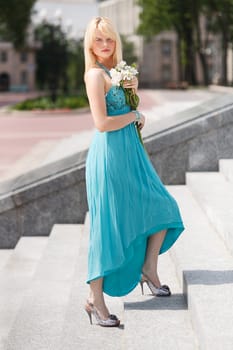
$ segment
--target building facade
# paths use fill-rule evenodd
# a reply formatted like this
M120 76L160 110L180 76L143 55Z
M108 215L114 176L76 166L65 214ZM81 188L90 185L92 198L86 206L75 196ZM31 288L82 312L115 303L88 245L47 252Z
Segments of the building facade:
M35 88L35 48L28 48L22 51L16 51L11 43L5 42L0 42L0 91L33 91Z

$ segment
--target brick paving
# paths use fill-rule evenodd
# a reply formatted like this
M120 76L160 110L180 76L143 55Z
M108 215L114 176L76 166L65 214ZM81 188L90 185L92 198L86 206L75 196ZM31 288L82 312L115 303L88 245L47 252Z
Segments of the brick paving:
M44 112L8 112L0 107L0 176L7 170L9 170L14 164L26 155L41 142L57 141L80 132L85 131L92 130L94 126L90 112L86 110L80 112L68 111ZM169 110L175 113L175 109L171 106L182 108L182 104L189 102L192 103L200 103L201 100L209 97L209 92L192 92L152 90L139 90L140 102L140 109L148 113L148 125L157 111L164 110L165 105L170 105ZM11 94L0 94L0 104L10 104L26 98L28 94ZM30 93L30 98L34 95Z

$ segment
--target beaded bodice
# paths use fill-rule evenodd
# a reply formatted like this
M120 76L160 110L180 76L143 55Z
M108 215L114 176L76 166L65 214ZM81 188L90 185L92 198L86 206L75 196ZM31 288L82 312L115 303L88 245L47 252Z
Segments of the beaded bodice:
M105 96L106 102L107 114L110 116L118 115L128 113L131 109L129 105L127 105L123 88L119 86L111 86L111 87ZM105 66L98 62L96 62L98 66L104 70L108 75L111 78L110 72L109 71Z
M126 104L126 101L124 91L121 87L116 86L112 86L105 96L106 102L107 114L111 116L116 115L128 113L130 110L130 106Z

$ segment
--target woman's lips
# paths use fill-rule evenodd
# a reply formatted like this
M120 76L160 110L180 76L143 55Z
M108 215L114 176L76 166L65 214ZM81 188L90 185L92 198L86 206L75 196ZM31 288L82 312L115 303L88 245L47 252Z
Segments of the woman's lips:
M109 52L111 50L107 49L103 49L105 50L101 50L101 52Z

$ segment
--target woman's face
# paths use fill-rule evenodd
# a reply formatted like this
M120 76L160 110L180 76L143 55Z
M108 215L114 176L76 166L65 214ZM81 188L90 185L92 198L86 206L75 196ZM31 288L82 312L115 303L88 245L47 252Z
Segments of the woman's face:
M102 34L100 30L96 29L95 35L92 47L93 52L99 61L99 59L103 59L102 60L108 59L114 55L116 43L113 39Z

